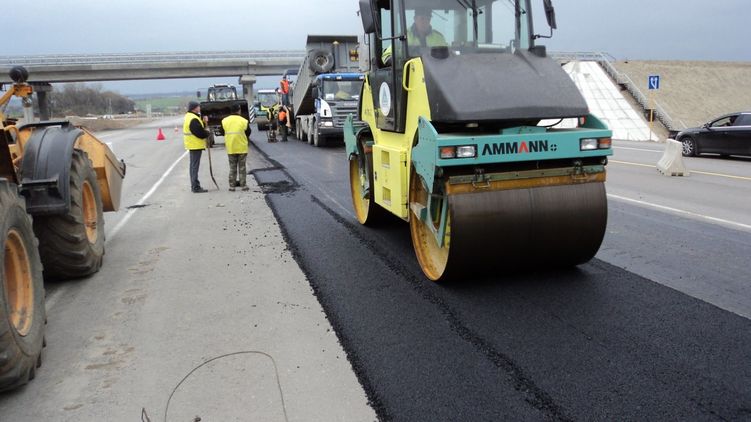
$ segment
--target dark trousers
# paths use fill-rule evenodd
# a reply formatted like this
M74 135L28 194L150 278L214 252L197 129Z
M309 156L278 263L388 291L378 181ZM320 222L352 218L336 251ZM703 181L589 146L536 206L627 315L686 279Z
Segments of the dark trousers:
M247 154L228 154L229 164L229 186L232 187L237 186L242 187L246 187L246 160Z
M280 122L279 123L279 129L281 132L282 137L281 141L286 142L288 141L288 128L284 123Z
M201 188L200 183L198 179L198 175L201 157L203 149L199 149L197 150L189 150L190 159L189 172L191 184L191 190L195 191Z

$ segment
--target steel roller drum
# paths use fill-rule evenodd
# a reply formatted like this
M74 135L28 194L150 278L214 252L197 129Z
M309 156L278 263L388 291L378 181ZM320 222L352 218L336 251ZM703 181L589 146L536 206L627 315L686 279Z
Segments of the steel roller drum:
M542 266L567 266L583 263L591 259L597 252L604 236L607 220L607 203L604 182L578 184L454 194L449 196L451 234L446 275L455 278L474 273L500 273L504 271L521 271Z

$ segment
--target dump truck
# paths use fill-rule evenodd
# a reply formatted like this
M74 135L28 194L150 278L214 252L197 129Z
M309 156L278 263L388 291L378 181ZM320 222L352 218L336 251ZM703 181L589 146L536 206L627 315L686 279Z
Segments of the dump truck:
M3 269L0 275L0 391L8 390L24 384L33 379L41 361L46 320L43 276L46 280L80 278L97 272L101 267L105 250L104 211L115 211L119 208L122 182L125 175L125 163L118 160L109 148L86 129L75 127L66 121L50 121L18 125L0 113L0 229L3 245L0 252ZM28 73L23 67L15 67L9 72L13 83L0 99L0 107L4 106L15 96L21 98L27 116L32 116L32 87L27 83Z
M607 221L607 202L605 188L607 156L611 155L611 131L588 110L585 100L558 63L548 57L545 46L536 44L537 39L551 37L556 26L554 9L550 0L542 1L550 32L544 35L534 33L532 0L359 0L360 16L368 39L369 65L357 113L368 126L358 129L350 116L344 129L354 215L362 225L375 225L391 213L409 223L413 248L421 270L428 279L436 281L461 278L474 274L498 274L543 266L576 265L590 260L600 248ZM560 129L555 124L565 119L574 119L576 128Z
M280 102L276 91L273 89L259 89L256 94L254 99L255 117L255 122L257 125L259 130L267 130L270 123L271 109Z
M292 113L296 138L317 146L325 145L326 139L342 138L345 118L356 111L364 76L359 70L358 43L357 36L308 35L306 43L307 54L297 73L297 78L291 89Z
M201 111L201 115L209 118L206 126L210 134L207 143L211 148L215 143L215 136L224 136L223 129L221 123L222 119L232 114L233 107L240 106L242 116L250 120L248 101L239 98L235 87L231 85L221 84L216 84L208 88L206 97L206 101L200 101ZM200 99L200 90L197 95Z

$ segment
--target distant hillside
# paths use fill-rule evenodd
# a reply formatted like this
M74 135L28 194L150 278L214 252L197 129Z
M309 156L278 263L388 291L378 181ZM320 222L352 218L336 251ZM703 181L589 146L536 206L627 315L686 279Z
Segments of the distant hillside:
M147 110L147 105L151 104L151 111L157 113L177 113L184 112L188 102L195 99L195 91L191 94L187 93L175 94L160 94L138 95L137 96L129 95L129 97L135 101L137 110L144 112Z
M189 97L197 95L195 91L183 91L181 92L155 93L143 94L127 94L125 95L135 101L156 98Z
M751 110L751 62L714 62L692 61L630 61L615 62L616 69L630 77L643 93L658 102L672 118L677 127L690 127L699 126L720 115L731 112ZM647 86L648 75L660 75L660 86L658 90L648 91Z

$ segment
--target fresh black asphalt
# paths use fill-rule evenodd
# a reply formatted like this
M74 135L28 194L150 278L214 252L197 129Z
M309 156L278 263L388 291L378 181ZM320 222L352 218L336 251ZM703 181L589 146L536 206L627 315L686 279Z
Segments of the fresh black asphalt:
M428 282L421 274L410 243L408 225L397 219L376 230L361 226L339 206L350 206L346 162L342 148L314 148L291 139L288 144L257 144L275 168L253 172L264 191L298 263L302 267L337 334L360 381L381 420L427 421L538 420L751 420L751 321L597 259L573 269L551 270L513 267L492 278L462 280L445 285ZM635 224L630 218L636 207L611 204L610 222L620 228ZM711 233L716 227L698 224L700 229ZM493 239L480 247L492 247Z

